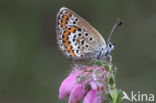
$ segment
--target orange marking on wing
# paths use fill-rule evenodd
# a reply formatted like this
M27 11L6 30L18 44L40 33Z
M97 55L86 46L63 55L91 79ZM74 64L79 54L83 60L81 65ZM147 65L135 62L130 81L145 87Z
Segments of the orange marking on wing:
M65 28L66 30L66 25L65 25L67 20L71 14L70 12L66 12L68 13L63 15L65 16L62 18L62 23L61 24L64 30Z
M70 53L71 56L75 56L75 55L72 49L71 50L71 45L70 47L69 42L67 38L68 38L69 33L74 32L74 30L75 30L79 29L75 27L71 27L70 29L66 31L63 35L65 36L63 37L65 38L61 39L65 41L64 45L68 48L65 49Z
M74 31L74 30L78 29L74 27L70 27L72 28L68 31L73 33Z
M71 49L69 52L72 56L76 56L75 55Z

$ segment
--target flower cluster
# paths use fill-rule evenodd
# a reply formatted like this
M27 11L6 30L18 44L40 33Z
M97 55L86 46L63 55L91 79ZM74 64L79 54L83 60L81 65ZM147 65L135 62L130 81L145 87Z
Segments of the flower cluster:
M108 70L108 68L95 65L91 66L85 66L83 65L79 66L77 65L73 67L72 71L69 75L62 83L59 90L59 99L61 100L65 99L66 96L70 96L69 97L68 103L78 103L81 101L84 103L102 103L105 101L111 100L112 102L113 103L118 103L117 100L119 96L119 92L120 93L115 87L114 79L112 73L112 71ZM114 97L115 94L115 99Z

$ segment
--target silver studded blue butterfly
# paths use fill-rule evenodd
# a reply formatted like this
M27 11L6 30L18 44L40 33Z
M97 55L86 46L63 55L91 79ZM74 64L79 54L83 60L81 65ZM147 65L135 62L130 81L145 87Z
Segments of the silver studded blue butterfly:
M109 56L111 61L111 57L112 58L110 54L113 49L114 49L114 45L110 42L110 40L112 33L119 23L119 18L113 28L107 41L105 41L101 34L93 27L86 21L81 17L69 9L64 7L62 7L59 11L56 18L57 24L56 23L57 33L57 40L60 50L69 58L74 60L87 59L95 58L96 59L103 59Z

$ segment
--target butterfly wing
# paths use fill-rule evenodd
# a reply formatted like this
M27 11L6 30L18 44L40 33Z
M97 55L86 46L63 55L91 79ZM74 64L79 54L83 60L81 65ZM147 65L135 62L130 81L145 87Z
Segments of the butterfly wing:
M57 39L59 47L68 58L75 59L75 60L82 59L86 59L95 57L96 52L100 51L101 47L106 47L106 45L105 41L99 32L86 21L75 13L67 8L63 7L64 8L61 8L57 15L56 22L57 20L56 28L57 26Z

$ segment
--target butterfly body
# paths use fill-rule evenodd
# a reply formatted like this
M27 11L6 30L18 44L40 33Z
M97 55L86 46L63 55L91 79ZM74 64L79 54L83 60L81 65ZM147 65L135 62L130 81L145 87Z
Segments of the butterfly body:
M101 59L105 58L109 56L111 51L114 47L113 46L110 42L106 42L99 32L86 21L68 8L62 7L64 8L61 8L57 15L56 21L57 21L56 27L57 29L57 41L60 49L68 58L76 60L84 59L88 59L93 58Z

